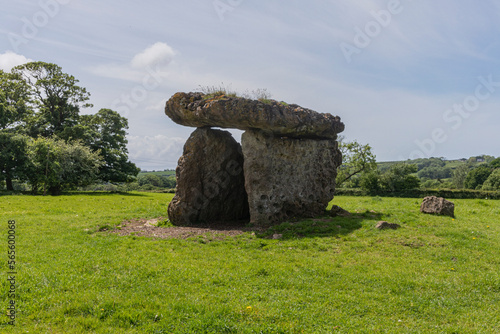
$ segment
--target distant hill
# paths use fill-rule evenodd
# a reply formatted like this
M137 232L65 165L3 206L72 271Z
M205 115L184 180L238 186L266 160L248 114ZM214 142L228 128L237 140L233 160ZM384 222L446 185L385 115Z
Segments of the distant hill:
M158 171L155 170L151 171L143 171L141 170L138 176L152 174L150 175L166 176L170 176L174 175L175 177L175 170L166 169L168 170Z
M495 156L484 155L467 158L447 160L441 157L433 157L424 159L420 159L401 161L393 161L377 162L379 170L384 171L388 170L392 165L400 163L415 164L417 165L419 171L426 167L434 165L438 165L444 168L451 168L452 170L461 165L467 163L472 167L479 165L488 163L495 159Z

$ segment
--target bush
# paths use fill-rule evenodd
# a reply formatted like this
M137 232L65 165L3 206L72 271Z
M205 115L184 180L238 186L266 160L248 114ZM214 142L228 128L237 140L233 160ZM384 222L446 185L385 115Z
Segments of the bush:
M153 186L157 189L162 188L175 188L176 184L176 181L175 176L158 175L152 174L146 174L144 175L140 175L138 178L138 183L141 188L147 185Z
M383 189L390 191L397 192L412 189L418 188L420 185L420 181L413 173L417 172L417 165L411 164L399 163L392 166L386 173L382 175L381 181Z
M419 178L440 179L450 178L452 176L452 172L451 168L448 168L431 166L430 167L426 167L420 170L417 174Z
M500 169L497 169L492 172L488 178L484 183L482 187L482 190L492 190L496 191L500 190Z
M336 189L335 196L365 196L369 195L373 196L390 197L415 198L422 198L428 196L432 196L443 197L449 199L500 199L500 191L469 190L467 189L413 189L397 192L382 190L370 194L361 189Z
M500 168L500 158L497 158L495 159L489 163L489 166L492 168Z
M367 192L368 193L376 193L380 191L381 190L380 177L380 173L377 171L371 171L373 172L366 173L361 177L360 184L361 189Z
M469 172L465 180L464 184L465 188L470 189L481 189L482 186L488 178L492 173L493 171L491 168L484 165L482 165L478 167Z
M140 186L139 190L146 191L158 190L159 188L153 185L149 184L144 184L146 185Z
M441 184L439 181L431 179L432 180L428 180L424 181L421 185L421 188L426 189L435 189L440 188Z

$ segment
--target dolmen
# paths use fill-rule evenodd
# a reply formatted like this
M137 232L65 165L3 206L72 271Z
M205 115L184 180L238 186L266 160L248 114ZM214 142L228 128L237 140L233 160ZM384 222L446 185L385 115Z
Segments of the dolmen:
M169 220L175 225L185 225L219 223L231 223L250 219L251 223L260 226L267 226L291 219L313 217L324 214L327 205L333 199L337 169L342 164L342 157L338 148L337 135L345 129L339 117L272 100L261 101L238 97L205 95L201 93L176 93L166 103L165 112L173 121L181 125L197 128L187 140L176 170L177 186L176 193L168 208ZM229 132L212 128L244 129L240 145Z

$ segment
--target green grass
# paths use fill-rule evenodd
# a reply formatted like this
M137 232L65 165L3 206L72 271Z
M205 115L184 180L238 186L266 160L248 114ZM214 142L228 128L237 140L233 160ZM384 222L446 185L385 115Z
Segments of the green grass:
M126 219L166 216L171 194L140 193L122 194L78 194L56 197L0 196L0 232L6 236L8 219L17 221L17 300L18 313L15 327L0 325L1 333L410 333L500 333L500 222L500 202L489 200L456 200L456 219L419 214L419 201L412 199L357 197L336 197L334 203L356 214L350 217L324 218L284 223L262 234L247 233L241 236L221 240L199 237L183 240L162 240L97 232L101 228L114 226ZM379 219L400 224L402 229L378 231L374 227ZM7 305L7 282L3 273L0 285L2 309ZM6 273L6 251L2 253L2 272ZM284 235L280 240L269 239L275 232ZM0 316L0 323L7 320L5 316Z

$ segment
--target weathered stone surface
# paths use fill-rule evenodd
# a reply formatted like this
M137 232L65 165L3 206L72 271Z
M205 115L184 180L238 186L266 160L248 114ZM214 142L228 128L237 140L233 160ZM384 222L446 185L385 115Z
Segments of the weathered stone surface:
M259 129L278 136L283 136L307 138L323 138L336 139L338 134L344 130L344 126L339 117L324 113L320 113L295 105L285 105L275 101L265 103L260 101L236 97L220 96L214 99L207 99L202 93L176 93L166 102L165 113L175 122L184 126L201 127L208 126L246 130Z
M214 130L207 128L200 128L195 130L185 144L183 155L179 160L176 171L177 185L176 194L168 208L169 219L175 225L184 225L196 223L202 223L232 221L248 218L249 214L247 197L244 186L243 163L241 148L228 131Z
M454 217L454 203L451 202L441 197L432 196L428 196L423 199L423 203L421 205L420 211L423 213L431 214L444 215Z
M387 229L397 229L401 227L399 224L394 223L390 223L386 221L379 221L376 226L376 228L380 230Z
M245 187L247 191L249 203L251 222L261 225L268 225L296 217L312 217L324 214L327 205L334 195L337 168L341 163L341 155L336 141L327 139L321 140L288 138L273 136L257 130L245 132L242 137L242 145L244 158Z

